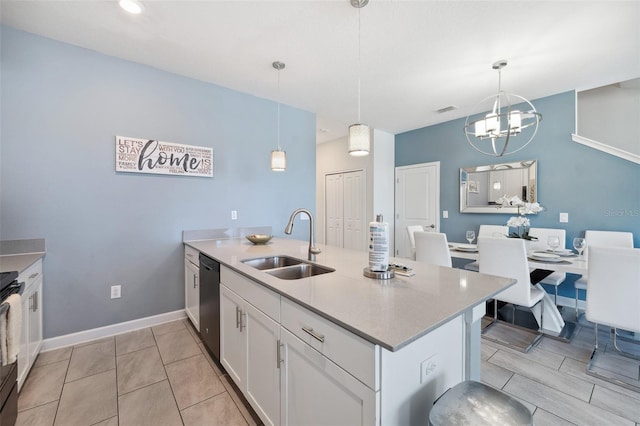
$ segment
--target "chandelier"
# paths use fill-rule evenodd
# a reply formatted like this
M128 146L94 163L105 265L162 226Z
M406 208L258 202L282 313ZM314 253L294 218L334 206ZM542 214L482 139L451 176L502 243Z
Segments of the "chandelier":
M498 93L485 98L478 103L465 121L464 132L467 140L473 148L484 154L496 157L512 154L522 149L532 141L537 132L542 116L529 101L520 96L502 91L501 86L501 69L507 65L507 60L501 60L494 63L492 68L498 71ZM489 113L480 113L477 111L486 111L490 109Z

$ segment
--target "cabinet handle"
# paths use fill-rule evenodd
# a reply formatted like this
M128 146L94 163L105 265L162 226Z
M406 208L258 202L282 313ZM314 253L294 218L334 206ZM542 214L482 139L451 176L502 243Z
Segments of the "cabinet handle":
M243 328L246 328L246 312L242 312L242 310L240 310L240 332L244 331L243 330ZM243 323L243 319L244 317L244 321Z
M276 368L280 369L280 365L282 361L281 358L281 348L282 344L280 339L278 339L277 342L277 363Z
M191 258L194 256L190 253L186 253L186 257L187 256Z
M196 275L194 275L193 278L193 286L195 289L197 285L196 282Z
M35 307L34 312L38 310L39 308L39 291L37 291L36 294L34 301L35 303Z
M37 277L39 274L39 272L37 272L29 276L29 279L33 279Z
M236 328L239 328L240 326L240 310L238 306L236 306Z
M313 328L307 327L302 327L302 330L310 335L317 340L323 343L324 343L325 339L325 336L314 331Z
M29 297L29 310L33 310L33 295L32 295L30 296Z

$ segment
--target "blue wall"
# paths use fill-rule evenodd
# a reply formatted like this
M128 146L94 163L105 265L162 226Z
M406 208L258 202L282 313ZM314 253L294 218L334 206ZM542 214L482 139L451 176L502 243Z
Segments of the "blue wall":
M0 239L47 238L47 252L44 264L44 332L46 338L185 308L181 230L272 225L275 235L281 235L291 212L299 206L315 210L315 114L284 106L281 112L281 144L287 152L288 170L279 174L269 170L269 154L276 145L276 103L8 28L1 27L1 158ZM115 135L152 139L214 148L215 179L203 178L115 173ZM122 299L109 300L109 286L122 284ZM305 226L296 226L293 237L306 239ZM238 220L230 221L230 210L238 211Z
M478 229L480 224L497 224L504 225L511 215L497 214L464 214L459 212L459 169L463 167L533 159L538 160L538 201L547 209L535 216L530 216L532 227L565 228L567 235L566 247L572 247L572 238L583 235L586 229L630 231L634 233L634 247L640 247L640 166L636 164L573 142L570 135L575 131L575 109L574 92L568 92L536 100L532 102L543 117L537 136L527 147L515 154L498 159L480 154L468 145L463 132L464 118L396 135L396 167L427 162L441 161L441 210L449 210L449 219L441 219L441 232L446 233L450 241L465 241L464 234L467 229ZM560 293L573 297L572 279L560 288ZM569 212L569 223L559 223L559 212Z

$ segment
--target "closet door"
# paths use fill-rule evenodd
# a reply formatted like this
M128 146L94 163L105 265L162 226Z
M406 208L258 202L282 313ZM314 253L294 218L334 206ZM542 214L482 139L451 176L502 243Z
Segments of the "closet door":
M364 171L353 171L355 172L344 173L343 183L344 195L344 228L343 237L344 243L342 247L352 249L363 250L365 246L365 239L366 225L364 222L364 201L365 197L364 188Z
M327 245L339 247L343 247L343 212L344 208L343 203L343 174L332 174L325 176L325 215L326 221L325 225L326 235L325 240Z

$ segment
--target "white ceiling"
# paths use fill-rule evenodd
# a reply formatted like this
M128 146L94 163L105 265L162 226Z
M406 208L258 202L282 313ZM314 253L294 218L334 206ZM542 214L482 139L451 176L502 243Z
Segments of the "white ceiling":
M362 122L394 134L468 115L479 100L497 90L497 74L490 65L501 58L510 62L501 75L504 90L532 99L576 89L585 89L640 77L640 1L464 1L446 0L401 1L372 0L361 10ZM118 7L117 1L0 0L0 17L3 24L103 53L294 106L317 113L318 143L346 136L348 125L357 121L357 33L358 12L348 0L290 1L228 1L146 0L142 15L130 15ZM285 63L278 96L277 71L271 65L276 59ZM459 109L441 115L434 111L452 104Z

